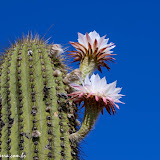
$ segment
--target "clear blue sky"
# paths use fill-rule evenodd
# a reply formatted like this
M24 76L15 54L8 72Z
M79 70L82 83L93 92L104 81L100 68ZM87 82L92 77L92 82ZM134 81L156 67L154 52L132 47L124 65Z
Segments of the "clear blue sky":
M102 36L107 34L111 41L115 43L116 47L113 52L119 55L116 56L116 64L110 64L111 69L109 73L106 69L103 69L103 74L100 74L101 77L106 76L109 83L118 80L118 87L123 87L122 93L126 95L122 100L127 104L121 105L115 116L110 116L107 112L99 117L94 129L85 140L82 145L83 151L87 156L82 157L86 160L139 160L160 160L160 103L159 105L160 96L159 92L160 88L160 48L160 1L152 0L136 0L132 1L128 0L96 0L82 0L78 1L74 0L63 0L59 1L51 0L8 0L0 2L0 42L6 47L10 38L14 39L21 36L23 31L25 33L32 31L44 35L51 25L55 24L47 34L46 38L52 37L51 42L60 43L65 46L69 46L68 41L77 41L77 32L85 33L95 30ZM73 68L78 68L75 64Z

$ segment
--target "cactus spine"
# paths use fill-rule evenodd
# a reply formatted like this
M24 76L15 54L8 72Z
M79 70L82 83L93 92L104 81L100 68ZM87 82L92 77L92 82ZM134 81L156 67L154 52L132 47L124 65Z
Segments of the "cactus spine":
M29 36L18 41L11 48L7 50L4 56L2 56L0 71L0 154L9 156L18 155L26 155L25 160L52 160L50 159L59 160L64 160L78 159L78 151L76 142L70 142L69 138L70 134L76 132L76 124L75 122L77 114L76 115L77 107L69 100L67 94L66 96L68 86L62 82L66 74L66 70L61 58L50 54L52 50L52 45L48 45L36 36L34 39ZM18 157L14 159L23 159L23 157L19 158Z

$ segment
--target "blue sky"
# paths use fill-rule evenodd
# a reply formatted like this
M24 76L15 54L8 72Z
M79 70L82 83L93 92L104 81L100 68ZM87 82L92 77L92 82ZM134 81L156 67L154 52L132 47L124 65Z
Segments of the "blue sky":
M60 43L64 46L70 46L71 51L73 48L67 43L70 41L77 41L77 32L85 33L95 30L102 36L106 34L110 38L110 42L114 42L117 46L114 50L116 60L116 64L110 64L111 69L109 73L106 69L103 69L103 74L100 74L101 78L106 75L108 82L118 81L117 87L123 87L122 93L126 95L122 100L127 104L121 105L115 116L111 116L106 112L99 117L94 129L85 140L82 145L82 149L86 156L82 157L86 160L135 160L153 160L160 160L160 154L159 148L160 144L160 107L159 102L160 96L159 92L160 88L160 67L159 63L160 57L159 41L160 33L160 2L155 0L149 1L136 0L132 1L124 0L119 1L115 0L110 1L104 0L83 0L79 1L71 0L66 1L42 0L15 0L0 1L0 43L6 47L10 38L14 39L21 36L22 32L26 33L31 30L34 34L38 32L42 37L53 23L55 25L47 32L46 38L52 37L50 42ZM78 67L75 63L73 69Z

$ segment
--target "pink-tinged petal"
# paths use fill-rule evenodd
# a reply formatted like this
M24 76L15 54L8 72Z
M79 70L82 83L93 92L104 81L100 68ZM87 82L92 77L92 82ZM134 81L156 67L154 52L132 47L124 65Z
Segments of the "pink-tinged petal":
M107 101L105 97L102 97L103 100L106 105L107 105Z
M101 49L100 47L106 36L106 35L102 37L101 37L98 43L98 48Z
M97 39L95 39L93 46L93 52L96 50L98 42L97 43Z
M104 93L104 91L99 92L103 95Z
M114 44L113 47L111 43L111 46L106 48L104 51L106 53L110 51L112 49L116 47Z
M70 84L69 85L76 90L80 90L81 91L86 92L86 89L84 87L77 84L72 83Z
M86 33L86 37L87 41L91 44L91 40L89 35L90 34Z
M89 74L87 74L85 78L84 82L86 85L90 85L91 83L89 78Z
M86 46L85 43L84 39L84 35L78 32L78 42L83 45Z
M73 88L79 86L81 86L75 83L70 83L69 85Z
M89 35L92 41L96 40L95 39L99 40L100 39L100 35L94 30L94 31L89 33Z
M116 103L115 106L119 109L120 109L118 105Z
M114 100L110 97L108 97L106 98L112 102L114 102Z
M101 48L98 53L98 55L99 55L104 52L107 48L106 46L105 48Z
M97 102L99 101L99 97L96 95L95 94L95 98Z
M84 89L85 88L89 91L87 92L91 92L91 88L92 89L90 85L84 85Z
M125 103L119 100L115 100L116 103L126 104Z
M76 42L69 42L74 48L79 49L83 51L84 53L88 50L85 48L86 47L81 44Z
M88 98L92 95L94 94L92 92L88 94L86 98Z
M80 96L84 95L84 93L80 93L78 97L82 97Z
M110 100L109 99L109 104L113 106L115 105L114 101Z

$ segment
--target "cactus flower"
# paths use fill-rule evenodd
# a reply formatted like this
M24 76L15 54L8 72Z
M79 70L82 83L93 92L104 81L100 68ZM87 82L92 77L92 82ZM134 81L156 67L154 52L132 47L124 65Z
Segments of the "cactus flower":
M70 94L70 95L75 102L75 103L79 103L84 102L83 106L81 107L84 107L88 101L94 102L98 102L100 109L103 115L103 108L105 107L108 113L111 114L111 110L115 115L115 108L116 106L119 110L119 106L115 103L124 103L119 100L123 95L121 94L119 94L121 90L121 88L116 88L116 85L117 81L113 82L114 83L107 84L105 77L101 79L97 73L97 75L93 74L89 80L89 76L87 75L84 82L82 80L82 85L75 84L73 83L69 85L76 90L76 91Z
M114 43L108 43L109 39L110 38L105 39L106 35L102 37L95 31L94 31L89 33L87 33L84 35L80 33L78 33L78 42L70 42L70 44L77 50L75 51L68 51L72 53L68 54L71 55L73 57L75 57L74 62L79 61L81 62L79 63L83 63L84 59L88 58L86 59L93 60L95 64L94 70L96 67L101 73L101 66L103 66L107 68L108 70L110 69L108 65L105 61L109 62L115 60L112 56L111 58L111 56L116 54L110 54L114 51L110 51L115 47Z

